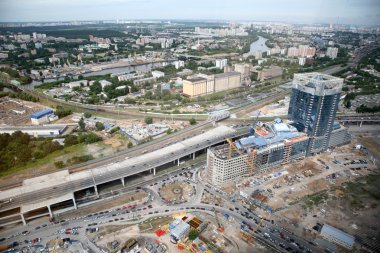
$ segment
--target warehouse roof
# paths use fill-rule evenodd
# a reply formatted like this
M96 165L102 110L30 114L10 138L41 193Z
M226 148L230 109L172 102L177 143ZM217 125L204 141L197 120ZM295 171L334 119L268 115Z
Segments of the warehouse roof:
M46 109L41 111L40 111L30 115L31 118L38 119L46 115L50 114L54 112L52 109Z
M354 244L354 238L353 236L327 224L324 224L321 231L321 235L328 236L330 236L336 238L340 241L344 242L347 246L352 247Z
M215 78L220 78L232 76L241 76L241 73L239 72L231 71L233 72L229 72L217 74L214 75Z
M207 79L200 77L193 77L188 79L187 80L187 81L194 82L203 81Z
M57 124L53 125L44 125L18 126L0 126L0 132L17 131L35 131L54 130L64 130L67 126L68 125L60 124Z
M171 229L171 234L175 236L179 236L189 228L190 226L189 224L183 221L181 221L174 227L176 228ZM180 239L179 237L178 239Z

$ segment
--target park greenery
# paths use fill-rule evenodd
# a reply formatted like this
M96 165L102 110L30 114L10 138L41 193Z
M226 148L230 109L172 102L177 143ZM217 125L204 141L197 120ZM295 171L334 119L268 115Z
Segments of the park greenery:
M195 229L191 229L189 233L189 240L193 241L194 240L199 236L199 232Z
M193 118L192 117L189 121L190 126L191 125L195 125L197 123L195 119Z
M0 92L0 99L1 97L5 97L7 96L11 98L15 98L20 99L25 101L38 102L39 100L39 98L24 92Z
M21 166L27 164L28 162L40 159L54 152L63 148L59 143L51 139L45 138L36 138L32 137L27 134L20 131L17 131L11 134L0 134L0 171L3 172L17 166Z
M152 124L153 122L153 118L149 116L148 116L144 118L144 122L147 124Z
M78 135L68 135L65 137L64 146L67 147L81 143L88 144L94 143L102 140L102 138L94 133L93 132L90 132L86 133L81 133Z
M58 105L56 108L55 114L60 118L62 118L67 116L71 114L72 112L72 110L65 108L62 106Z

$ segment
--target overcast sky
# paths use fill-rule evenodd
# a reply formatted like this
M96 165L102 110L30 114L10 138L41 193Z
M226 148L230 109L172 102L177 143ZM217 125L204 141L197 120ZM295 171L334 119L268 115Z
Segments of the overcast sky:
M131 19L168 19L239 20L268 21L282 21L300 23L330 23L376 25L380 25L380 0L0 0L0 22L47 21L92 20Z

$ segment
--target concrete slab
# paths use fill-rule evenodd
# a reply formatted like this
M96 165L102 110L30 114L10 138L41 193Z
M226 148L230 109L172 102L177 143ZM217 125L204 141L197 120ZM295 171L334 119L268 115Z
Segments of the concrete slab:
M132 165L143 166L147 163L146 167L154 167L156 162L160 162L163 157L168 158L174 153L186 152L196 148L198 143L203 143L208 140L212 141L228 134L232 134L236 132L236 130L226 126L219 126L206 132L185 140L151 152L134 157L128 159L118 163L114 163L104 166L97 167L93 169L70 174L68 170L64 170L34 178L28 179L24 181L22 186L0 192L0 200L8 200L15 196L39 190L45 188L51 188L55 186L67 184L67 183L82 179L86 179L99 176L100 177L108 172L116 171L123 168L128 168L132 171L133 170ZM50 202L48 201L41 206L46 206L46 203L58 203L55 201ZM68 197L65 200L72 198Z
M21 207L21 213L24 213L41 208L46 207L53 204L58 203L65 201L70 200L74 198L74 194L73 193L69 193L59 197L47 199L43 201L39 200L37 201L39 202L24 204Z

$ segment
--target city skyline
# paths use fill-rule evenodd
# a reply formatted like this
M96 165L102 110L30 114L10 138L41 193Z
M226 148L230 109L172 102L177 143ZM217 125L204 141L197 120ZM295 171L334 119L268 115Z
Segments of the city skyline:
M284 1L270 0L265 2L253 0L221 1L205 1L195 0L190 2L186 1L162 0L113 0L105 2L96 0L92 1L86 0L80 2L56 0L52 1L40 0L29 1L23 0L2 0L0 4L0 22L40 22L63 21L106 20L114 20L118 19L127 20L135 19L140 20L146 19L173 20L231 20L270 21L300 23L322 23L368 25L380 25L380 2L373 0L346 0L330 1L324 0L309 2L298 0Z

